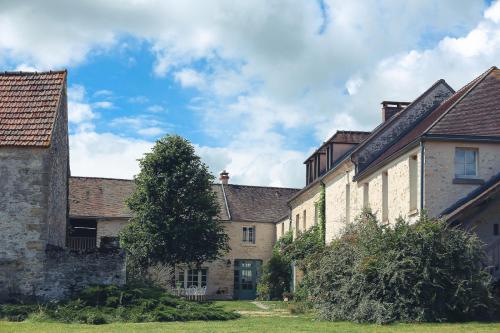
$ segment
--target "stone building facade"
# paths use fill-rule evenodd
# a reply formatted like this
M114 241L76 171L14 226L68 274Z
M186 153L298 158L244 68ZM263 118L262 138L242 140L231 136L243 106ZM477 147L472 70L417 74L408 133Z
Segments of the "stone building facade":
M55 252L48 249L63 249L66 245L66 228L68 217L68 193L69 159L66 84L66 70L57 72L35 73L6 72L0 74L0 282L0 299L15 297L63 297L74 285L74 281L69 281L63 276L71 273L75 269L68 266L56 268L63 262L62 257L69 254L61 250L54 256ZM77 272L85 279L96 282L101 280L85 269ZM84 254L71 256L77 257L89 263ZM55 276L52 269L57 268L59 275ZM98 266L105 253L94 264ZM114 281L124 280L123 276ZM115 261L118 266L121 261Z
M500 170L500 70L493 67L456 92L443 80L438 81L412 102L382 102L382 123L374 130L359 140L346 154L327 164L322 171L311 176L310 166L306 165L307 186L288 202L291 206L290 227L300 230L293 222L297 219L312 219L312 216L301 214L305 202L313 200L309 191L322 183L325 187L326 239L328 243L338 236L347 223L351 222L365 208L369 208L382 223L393 223L400 217L415 222L423 212L433 217L441 217L453 224L458 224L476 232L483 241L492 260L493 273L500 277L500 245L497 192L480 202L485 210L479 210L477 204L471 208L466 203L471 201L478 192L489 190L497 184ZM321 148L324 144L307 161L321 161ZM463 211L454 215L450 214L450 207L455 207L459 202ZM276 229L281 230L287 222L280 221ZM305 225L311 226L313 221L305 221Z
M255 298L257 282L261 266L271 257L276 238L275 221L286 214L288 209L286 202L299 190L286 188L235 185L228 183L229 175L224 172L221 176L221 184L213 184L213 190L216 194L220 208L220 218L229 237L230 251L222 258L213 262L204 263L200 268L186 266L178 268L175 273L175 281L182 289L193 285L207 287L206 296L212 299L238 299ZM135 187L133 180L80 177L70 177L70 228L84 227L96 229L85 237L95 240L78 243L84 246L90 244L99 244L102 237L118 237L120 232L132 216L125 203L126 199L133 191ZM171 287L172 277L170 271L163 267L155 267L150 272L155 280L166 287ZM83 237L74 235L75 241Z

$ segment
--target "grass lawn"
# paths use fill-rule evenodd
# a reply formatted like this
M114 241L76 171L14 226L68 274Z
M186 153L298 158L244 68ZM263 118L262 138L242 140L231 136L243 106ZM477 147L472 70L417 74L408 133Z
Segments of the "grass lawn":
M250 332L254 333L267 332L379 332L432 332L447 333L500 332L500 323L485 324L481 323L447 324L397 324L385 326L355 324L344 322L319 322L307 315L293 316L284 310L285 306L280 302L259 302L269 309L258 308L254 303L241 301L216 302L228 310L242 311L243 315L241 319L222 322L210 321L131 324L117 324L97 325L69 324L32 322L28 321L19 323L0 321L0 332L38 332L42 333L85 332L114 332L121 333L138 332L142 333L151 332L198 332L202 333L215 332Z

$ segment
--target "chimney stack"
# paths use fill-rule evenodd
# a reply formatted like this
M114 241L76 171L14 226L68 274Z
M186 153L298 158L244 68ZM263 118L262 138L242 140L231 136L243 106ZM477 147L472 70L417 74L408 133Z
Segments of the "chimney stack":
M408 106L411 103L407 102L383 101L381 104L382 104L382 121L384 122L388 120Z
M229 181L229 174L226 170L222 170L224 171L220 172L220 176L219 179L223 185L227 185Z

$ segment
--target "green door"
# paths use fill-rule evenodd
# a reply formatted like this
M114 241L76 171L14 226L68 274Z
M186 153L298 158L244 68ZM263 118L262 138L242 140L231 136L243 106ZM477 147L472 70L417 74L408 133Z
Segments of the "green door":
M261 260L235 260L234 269L234 299L256 299L256 288L260 272L261 264Z

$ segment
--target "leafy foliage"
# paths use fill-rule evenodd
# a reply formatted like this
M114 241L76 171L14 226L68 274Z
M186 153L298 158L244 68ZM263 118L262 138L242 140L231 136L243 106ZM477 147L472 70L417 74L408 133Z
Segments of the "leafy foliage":
M321 225L317 224L305 231L299 233L298 237L291 243L287 245L284 249L284 255L300 269L303 270L307 269L307 266L305 260L308 256L321 251L324 247L324 241L322 229Z
M307 272L303 281L303 287L307 290L309 299L317 309L321 318L329 320L346 320L358 322L368 322L385 323L396 321L438 322L488 319L492 317L496 305L491 293L490 276L483 268L484 258L482 244L476 236L459 229L448 227L444 222L422 218L418 223L411 225L401 219L392 227L378 223L370 212L364 212L354 224L348 226L341 237L323 250L306 259Z
M28 318L41 321L54 321L68 323L102 324L113 322L151 322L203 320L229 320L239 318L237 313L224 311L221 307L208 303L189 302L165 293L163 289L140 286L126 286L122 287L112 286L91 286L69 301L59 303L37 304L6 304L0 305L0 319L12 321L22 321Z
M125 227L120 236L121 244L127 252L130 268L140 272L151 266L159 264L175 266L180 263L193 263L197 264L215 259L228 250L228 238L221 222L216 219L219 209L215 194L212 188L213 178L207 167L195 153L193 146L186 140L177 135L169 135L156 142L152 152L146 154L140 161L141 172L135 177L136 189L127 203L134 214L131 222Z

